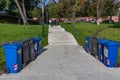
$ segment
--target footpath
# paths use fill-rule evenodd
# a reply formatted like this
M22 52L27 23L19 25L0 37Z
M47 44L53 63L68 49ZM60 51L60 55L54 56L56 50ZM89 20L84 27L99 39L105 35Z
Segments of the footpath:
M78 45L78 44L74 38L71 33L66 32L61 26L55 26L51 27L49 26L49 35L48 42L49 40L49 45L45 47L46 51L45 51L34 61L29 64L23 69L19 73L15 74L4 74L0 76L0 80L119 80L120 78L120 68L108 68L105 66L103 64L93 57L85 52L83 47Z

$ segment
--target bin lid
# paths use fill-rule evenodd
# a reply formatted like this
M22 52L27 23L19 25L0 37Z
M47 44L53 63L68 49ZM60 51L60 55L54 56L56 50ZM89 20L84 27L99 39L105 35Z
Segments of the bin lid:
M4 49L13 48L11 49L15 48L13 49L18 49L23 46L21 45L23 44L13 43L7 43L9 44L5 44L2 46Z
M33 38L33 40L38 42L41 41L41 38Z
M103 40L99 40L99 43L104 45L107 46L119 46L120 44L120 43L114 41L102 39Z
M91 37L87 36L85 38L86 40L90 40L88 39Z
M91 36L91 38L96 39L101 39L97 36Z
M28 46L30 41L33 39L25 39L24 40L20 40L13 42L16 44L20 44L24 46L22 47Z
M98 43L102 44L109 43L109 41L104 39L100 39L99 41L98 39Z
M110 41L108 41L110 42L105 45L110 46L119 46L120 44L118 42Z

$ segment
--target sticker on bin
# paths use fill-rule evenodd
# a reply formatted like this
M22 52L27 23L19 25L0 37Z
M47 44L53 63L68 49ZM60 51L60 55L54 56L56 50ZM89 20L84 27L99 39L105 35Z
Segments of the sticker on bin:
M104 48L104 53L105 57L109 58L108 57L108 49L105 45Z
M101 49L101 45L98 45L99 51Z
M37 43L35 43L35 50L37 50Z
M14 70L18 70L18 64L15 64L14 66Z
M110 65L110 61L111 60L107 59L107 65Z

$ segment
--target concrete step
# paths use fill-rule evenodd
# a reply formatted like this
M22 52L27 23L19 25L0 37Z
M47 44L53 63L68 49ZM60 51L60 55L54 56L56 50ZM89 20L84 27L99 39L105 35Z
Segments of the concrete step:
M61 28L61 26L57 26L51 27L49 25L49 33L48 37L49 35L48 41L50 45L78 45L77 41L76 41L71 33L66 32L64 28Z
M53 32L58 31L65 31L65 29L64 28L54 27L55 28L51 27L50 26L49 31L55 31Z

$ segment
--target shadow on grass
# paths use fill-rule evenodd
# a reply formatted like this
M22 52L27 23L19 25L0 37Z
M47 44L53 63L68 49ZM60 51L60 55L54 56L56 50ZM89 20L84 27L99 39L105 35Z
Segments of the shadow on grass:
M114 23L113 26L109 26L106 28L120 28L120 24L118 23Z

